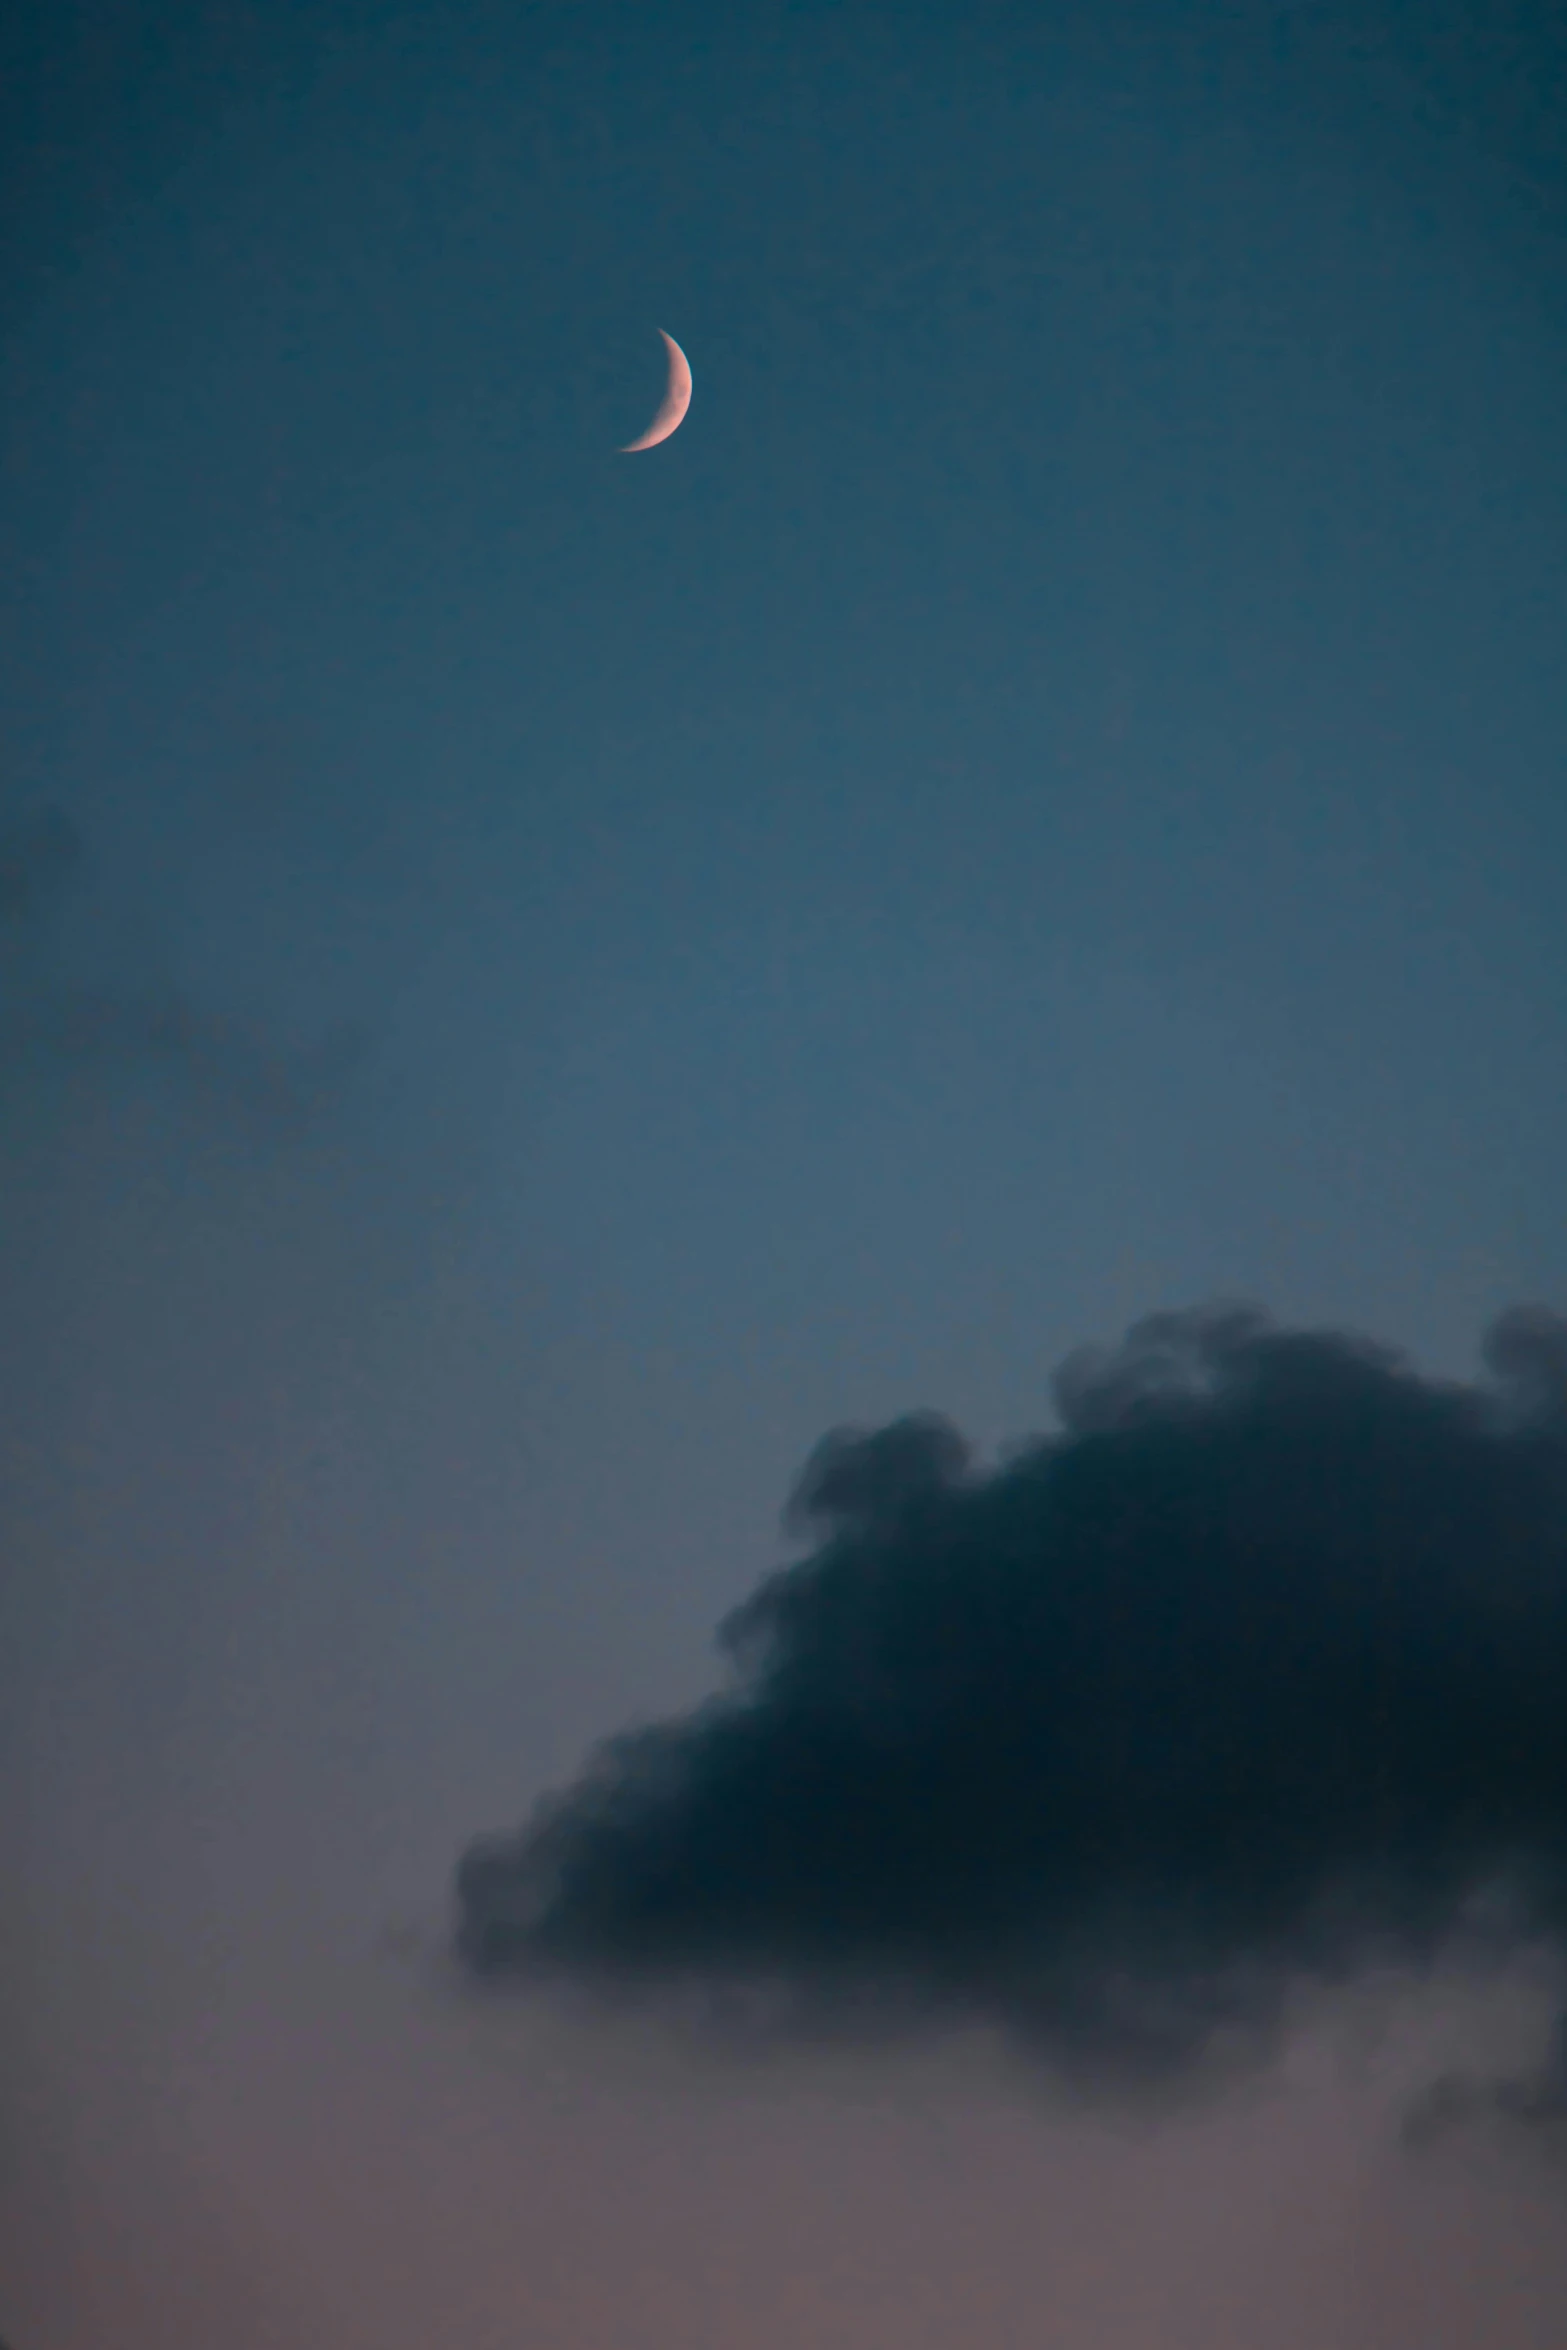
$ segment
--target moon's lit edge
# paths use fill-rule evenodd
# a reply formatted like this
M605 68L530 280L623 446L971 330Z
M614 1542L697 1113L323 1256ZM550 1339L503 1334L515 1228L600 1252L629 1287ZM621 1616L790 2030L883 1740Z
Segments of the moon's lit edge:
M683 420L689 407L692 394L692 376L689 362L679 344L663 330L659 330L670 354L668 383L663 401L644 434L630 444L624 445L618 453L637 453L657 445L671 436Z

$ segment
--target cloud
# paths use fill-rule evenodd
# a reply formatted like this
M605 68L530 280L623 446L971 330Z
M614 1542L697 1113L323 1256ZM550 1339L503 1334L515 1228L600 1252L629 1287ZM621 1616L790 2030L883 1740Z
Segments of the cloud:
M200 1009L174 983L154 974L85 981L74 973L60 940L60 914L90 872L87 848L70 817L51 807L0 827L0 1091L47 1067L164 1069L172 1072L189 1100L275 1134L298 1134L337 1096L363 1057L365 1039L356 1031L338 1030L307 1051L283 1045L256 1024L230 1020Z
M515 1835L476 1842L457 1871L458 1954L481 1981L567 1979L614 1994L649 1994L763 2031L870 2033L951 2022L996 2025L1085 2086L1180 2082L1220 2052L1265 2052L1292 1984L1347 1975L1362 1961L1432 1957L1463 1919L1560 1934L1567 1925L1567 1322L1540 1308L1511 1310L1488 1333L1485 1385L1433 1382L1361 1337L1276 1329L1258 1308L1222 1307L1146 1319L1113 1351L1075 1354L1053 1382L1061 1428L982 1472L955 1430L933 1414L827 1438L805 1467L785 1519L815 1547L768 1579L721 1629L731 1684L686 1717L616 1736ZM1513 1908L1475 1909L1475 1895L1506 1880Z
M85 862L80 835L71 820L57 809L44 809L15 821L0 832L0 925L13 934L23 925L36 920Z
M1445 2072L1407 2109L1401 2133L1406 2144L1421 2151L1457 2134L1486 2130L1497 2136L1521 2138L1560 2161L1567 2161L1567 2018L1558 2022L1553 2048L1544 2063L1526 2071L1500 2075L1454 2071Z

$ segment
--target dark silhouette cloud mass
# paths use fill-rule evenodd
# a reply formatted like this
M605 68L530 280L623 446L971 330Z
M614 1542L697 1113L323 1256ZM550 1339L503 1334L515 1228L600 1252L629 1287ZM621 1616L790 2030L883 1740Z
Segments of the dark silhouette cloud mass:
M722 1628L733 1683L687 1717L611 1739L576 1783L543 1803L519 1836L476 1843L458 1870L459 1953L481 1979L566 1977L603 1990L661 1993L766 2028L869 2032L932 2021L997 2023L1085 2084L1178 2079L1218 2052L1265 2048L1293 1980L1346 1973L1367 1956L1432 1956L1462 1918L1509 1916L1549 1935L1567 1924L1567 1322L1539 1308L1513 1308L1488 1333L1485 1384L1438 1383L1358 1336L1279 1330L1258 1309L1222 1307L1144 1320L1117 1351L1074 1355L1053 1382L1061 1429L982 1472L948 1423L926 1416L825 1439L803 1472L785 1521L816 1547L768 1579Z

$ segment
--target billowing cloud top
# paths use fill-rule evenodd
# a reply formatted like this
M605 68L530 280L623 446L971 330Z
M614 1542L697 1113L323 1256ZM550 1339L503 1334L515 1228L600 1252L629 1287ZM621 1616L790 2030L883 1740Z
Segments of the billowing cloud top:
M941 2019L996 2022L1083 2078L1179 2076L1234 2025L1265 2038L1292 1976L1435 1946L1477 1891L1504 1877L1546 1931L1567 1928L1567 1323L1540 1309L1513 1309L1489 1333L1486 1386L1432 1383L1362 1339L1276 1330L1259 1311L1237 1307L1145 1320L1115 1354L1074 1356L1054 1381L1061 1430L982 1474L953 1428L932 1416L826 1439L804 1471L788 1518L816 1547L767 1581L723 1628L733 1684L687 1718L617 1737L515 1837L476 1844L458 1870L459 1951L480 1977L566 1975L595 1986L665 1991L775 2024L851 2031Z

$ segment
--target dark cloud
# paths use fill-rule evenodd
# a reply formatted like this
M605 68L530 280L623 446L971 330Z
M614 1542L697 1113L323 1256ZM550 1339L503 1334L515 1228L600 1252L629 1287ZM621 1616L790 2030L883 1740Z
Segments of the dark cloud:
M0 827L0 1090L48 1067L166 1069L192 1100L278 1135L301 1131L335 1098L363 1056L364 1040L357 1031L339 1030L308 1050L283 1045L258 1026L200 1010L172 981L146 972L83 980L58 937L58 914L91 869L86 846L68 815L46 808Z
M1218 2050L1266 2047L1286 1988L1302 1973L1330 1979L1367 1957L1432 1956L1489 1885L1510 1882L1516 1920L1558 1934L1567 1923L1567 1322L1540 1309L1512 1310L1488 1334L1485 1385L1432 1382L1362 1338L1280 1330L1249 1306L1162 1315L1138 1324L1118 1351L1074 1355L1053 1383L1061 1428L984 1473L939 1417L828 1437L805 1468L787 1517L816 1547L766 1581L722 1629L732 1685L687 1717L616 1737L514 1837L477 1843L458 1870L459 1952L478 1978L569 1979L789 2029L869 2031L944 2020L997 2023L1085 2082L1180 2080Z

